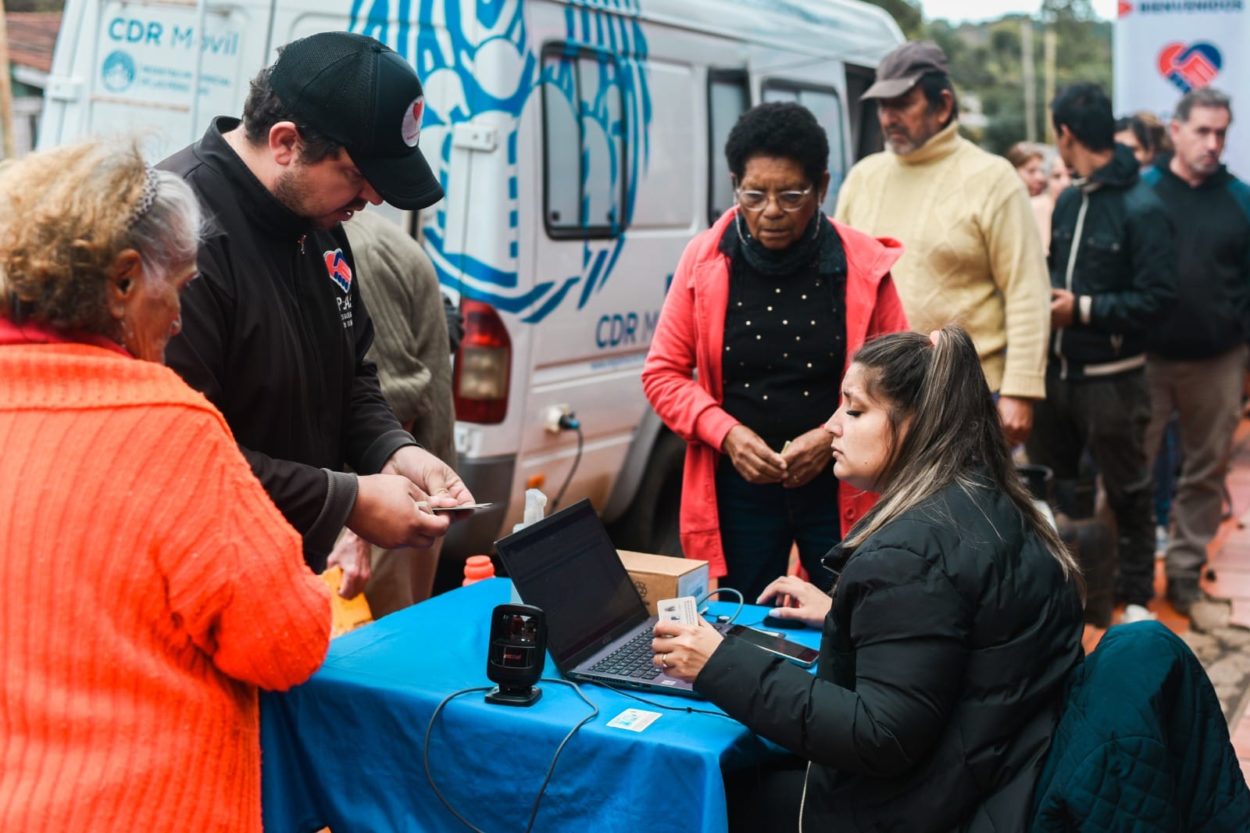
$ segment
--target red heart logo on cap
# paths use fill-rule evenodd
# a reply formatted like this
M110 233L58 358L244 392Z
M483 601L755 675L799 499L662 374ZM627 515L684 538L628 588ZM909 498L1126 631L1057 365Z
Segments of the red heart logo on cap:
M402 139L407 146L414 147L418 146L424 107L424 100L422 95L414 100L405 113L401 128Z

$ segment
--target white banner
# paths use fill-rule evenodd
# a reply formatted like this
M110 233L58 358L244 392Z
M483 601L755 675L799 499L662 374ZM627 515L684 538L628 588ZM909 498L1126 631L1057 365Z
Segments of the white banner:
M1250 178L1250 131L1243 123L1250 114L1250 19L1249 0L1120 0L1114 32L1114 98L1116 115L1125 115L1141 110L1151 111L1167 123L1179 98L1192 87L1211 86L1232 96L1234 114L1240 114L1231 127L1224 160L1232 172L1244 179Z

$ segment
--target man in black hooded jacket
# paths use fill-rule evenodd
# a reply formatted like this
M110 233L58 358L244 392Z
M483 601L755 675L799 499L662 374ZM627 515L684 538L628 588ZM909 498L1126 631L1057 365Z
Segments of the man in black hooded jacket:
M1171 223L1159 198L1139 179L1137 162L1129 148L1114 144L1114 119L1109 98L1096 84L1076 84L1062 91L1051 104L1058 150L1075 177L1074 186L1060 195L1053 217L1049 258L1052 287L1052 329L1045 401L1039 404L1027 448L1031 461L1052 467L1057 479L1075 479L1083 450L1088 448L1098 468L1118 530L1119 575L1116 594L1126 605L1124 622L1152 618L1145 605L1153 598L1154 529L1151 511L1151 480L1144 438L1152 409L1145 377L1145 335L1162 318L1174 296L1175 253Z

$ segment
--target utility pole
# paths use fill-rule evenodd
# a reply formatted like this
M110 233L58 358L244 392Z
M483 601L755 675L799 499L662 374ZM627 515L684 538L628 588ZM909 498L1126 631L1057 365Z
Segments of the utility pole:
M1025 17L1021 23L1021 53L1022 81L1024 89L1024 103L1026 140L1031 143L1037 142L1036 95L1036 86L1034 60L1033 22L1031 17Z
M1044 50L1044 89L1045 103L1047 107L1054 99L1056 89L1056 67L1057 37L1054 26L1053 14L1050 19L1045 21L1045 28L1043 40ZM1052 121L1049 117L1044 120L1045 126L1046 143L1053 145L1055 141Z
M6 12L3 0L0 0L0 127L3 131L3 154L5 159L13 159L16 154L13 128L12 90Z

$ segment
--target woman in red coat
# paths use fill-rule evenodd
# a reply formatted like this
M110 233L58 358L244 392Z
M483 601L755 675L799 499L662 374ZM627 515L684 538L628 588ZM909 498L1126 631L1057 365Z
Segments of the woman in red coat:
M688 442L681 507L681 542L686 556L710 561L711 575L753 601L774 577L785 572L791 547L797 543L802 564L816 584L827 590L831 577L819 561L871 504L872 496L835 481L823 423L838 406L841 379L850 358L869 337L906 328L906 320L888 272L903 250L897 241L874 238L827 219L820 208L830 181L827 136L809 111L794 103L767 103L745 112L729 136L725 150L738 204L690 242L680 260L641 377L647 397L667 426Z

